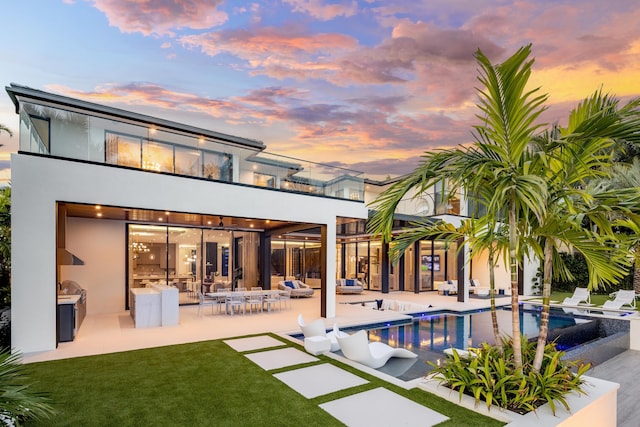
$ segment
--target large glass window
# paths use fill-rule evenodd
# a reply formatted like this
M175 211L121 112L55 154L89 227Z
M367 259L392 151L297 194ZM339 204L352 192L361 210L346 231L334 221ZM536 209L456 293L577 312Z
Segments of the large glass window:
M232 175L232 160L230 155L210 152L204 152L204 165L203 169L205 178L224 181L231 181Z
M369 288L369 242L359 242L357 245L357 266L356 264L357 273L356 278L362 283L365 288Z
M131 167L140 168L141 164L141 142L140 138L130 137L107 132L106 139L106 162L108 163Z
M202 163L200 151L187 148L175 147L175 173L178 174L192 176L201 176L201 167Z
M259 286L258 246L259 238L256 232L235 232L223 230L213 230L194 227L174 227L132 224L128 226L128 255L129 262L128 287L146 287L154 283L165 284L179 288L179 304L193 304L198 302L197 291L208 292L219 287L231 287L235 278L237 286ZM232 262L236 271L242 274L233 276ZM229 250L234 238L236 245L235 249Z
M415 290L415 271L414 252L414 248L412 247L405 251L404 260L404 290L412 292Z
M346 243L345 246L345 278L356 278L356 265L357 261L356 248L356 243Z
M370 254L369 277L369 289L377 290L381 289L381 264L382 246L380 241L372 241L370 244Z
M143 169L155 171L173 173L173 147L169 145L155 142L143 142L142 159L142 165Z
M43 118L34 116L30 116L31 121L36 132L42 144L49 153L50 151L50 120L47 118Z
M254 173L254 185L264 187L271 188L275 188L276 186L276 177L273 175L266 174L255 172Z

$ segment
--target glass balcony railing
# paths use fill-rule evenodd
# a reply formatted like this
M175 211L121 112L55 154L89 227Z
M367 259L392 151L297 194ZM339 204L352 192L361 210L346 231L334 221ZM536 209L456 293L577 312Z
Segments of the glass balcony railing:
M177 175L274 189L364 202L364 180L361 173L356 171L264 152L260 143L249 140L245 145L216 139L192 133L112 117L29 102L22 102L20 116L20 151L26 152Z

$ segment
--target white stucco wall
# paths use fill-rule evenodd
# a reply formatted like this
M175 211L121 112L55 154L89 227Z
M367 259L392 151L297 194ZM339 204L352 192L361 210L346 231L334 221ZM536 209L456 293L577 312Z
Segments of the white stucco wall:
M26 353L55 349L56 307L56 202L58 201L208 214L292 221L327 225L327 278L336 277L335 264L335 232L336 216L367 218L367 209L363 203L281 192L111 167L18 154L13 154L11 159L12 173L12 344L16 350ZM327 317L335 317L335 298L327 298ZM332 295L336 284L327 280L328 294ZM76 271L65 267L64 274L81 274Z
M472 270L471 274L473 279L479 280L481 286L488 287L490 283L490 270L488 258L488 250L478 251L473 252ZM509 265L505 263L503 258L500 258L494 269L495 279L495 285L497 289L509 289L511 285L510 282L510 278Z

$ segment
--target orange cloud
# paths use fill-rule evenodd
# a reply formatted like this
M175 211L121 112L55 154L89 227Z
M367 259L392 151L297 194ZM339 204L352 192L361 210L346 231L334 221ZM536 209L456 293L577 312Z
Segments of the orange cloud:
M132 33L139 32L146 36L153 35L165 35L174 36L174 30L182 28L201 29L211 28L222 24L227 21L228 15L217 8L225 1L221 0L92 0L95 7L106 15L110 25L116 27L126 33Z

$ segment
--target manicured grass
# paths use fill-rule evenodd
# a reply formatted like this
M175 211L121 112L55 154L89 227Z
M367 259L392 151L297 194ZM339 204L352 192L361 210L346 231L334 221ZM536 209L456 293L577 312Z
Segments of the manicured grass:
M274 371L267 372L219 340L31 364L27 365L27 371L33 381L35 390L48 392L58 412L57 418L36 425L59 426L176 426L180 425L197 426L338 426L342 424L320 408L318 404L358 392L383 386L452 418L440 426L500 426L505 424L486 417L418 389L405 390L320 355L322 361L334 364L368 380L369 384L311 399L306 399L273 376ZM385 410L372 405L371 410ZM300 347L284 342L283 345Z

